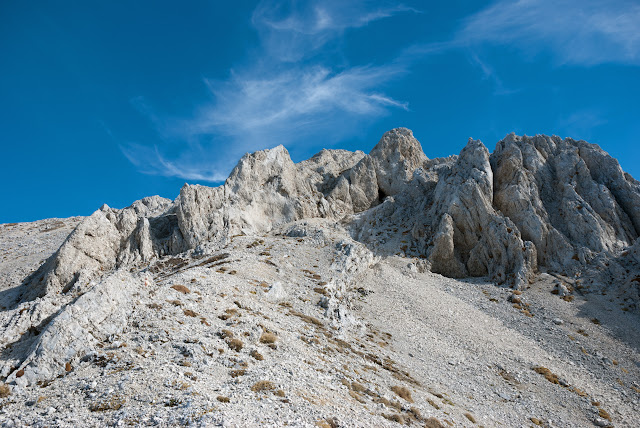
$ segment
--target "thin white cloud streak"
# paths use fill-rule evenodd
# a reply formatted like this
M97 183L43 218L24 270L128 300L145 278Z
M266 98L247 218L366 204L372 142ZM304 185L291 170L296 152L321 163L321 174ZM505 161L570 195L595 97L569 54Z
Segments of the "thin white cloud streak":
M140 172L151 175L160 175L170 177L176 177L191 180L217 182L225 180L227 176L217 171L215 165L208 162L203 162L194 156L188 154L180 156L174 160L168 160L160 151L157 146L147 146L135 143L131 143L126 145L120 145L120 149L125 156L131 163L137 167Z
M318 50L332 41L340 38L346 30L361 28L373 22L404 12L420 13L419 11L401 4L392 4L381 7L374 2L363 0L351 0L347 2L340 0L325 0L321 2L307 1L285 1L263 0L254 11L252 18L252 23L259 33L265 52L283 62L295 62L318 54Z
M490 44L514 46L529 55L533 55L546 51L551 53L558 64L590 66L606 63L612 63L640 65L640 5L636 2L615 0L611 1L587 0L500 0L465 20L462 28L455 38L456 43L470 45Z
M321 138L324 144L328 145L357 134L365 124L388 113L390 109L409 109L407 104L384 93L383 86L406 72L406 64L400 61L385 64L336 68L329 66L340 53L331 43L340 40L346 31L363 27L375 21L404 12L418 12L399 4L374 8L368 1L354 0L346 4L335 0L320 2L278 2L269 0L261 2L252 15L252 22L258 33L261 44L259 52L251 54L254 60L232 72L226 81L204 79L213 101L197 108L193 117L182 119L160 119L140 96L132 100L132 104L151 121L162 140L160 145L151 147L139 144L128 144L120 147L124 154L141 172L204 181L222 181L243 153L283 144L293 148ZM176 144L182 144L184 150L176 150Z
M236 140L249 140L260 145L258 139L269 144L271 140L279 144L294 143L301 133L313 133L331 124L338 116L348 119L375 117L385 114L387 107L409 109L406 104L378 92L375 88L405 72L401 65L354 67L335 74L323 66L310 66L293 69L268 78L250 75L236 76L229 82L206 82L216 102L203 108L195 119L179 124L177 131L185 131L184 138L212 134L232 137ZM286 130L295 130L295 134L289 134Z
M492 82L494 89L493 91L494 95L511 95L517 93L521 91L521 89L511 89L506 87L503 81L493 67L486 62L480 59L480 58L475 52L471 52L469 58L471 62L480 68L483 74L483 78Z

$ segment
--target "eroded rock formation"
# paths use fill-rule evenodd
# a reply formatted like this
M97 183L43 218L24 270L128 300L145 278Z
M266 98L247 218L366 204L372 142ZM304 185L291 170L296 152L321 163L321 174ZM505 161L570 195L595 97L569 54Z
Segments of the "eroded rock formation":
M203 243L224 243L235 234L263 234L280 225L305 218L321 217L349 223L354 236L384 254L402 253L426 259L432 271L455 277L488 275L492 280L522 288L540 268L576 275L598 257L616 258L637 239L640 228L640 184L621 169L618 162L594 144L548 136L520 137L511 134L498 143L492 155L480 141L470 140L457 157L429 160L409 129L400 128L387 132L369 154L339 150L324 150L308 160L294 164L284 146L245 155L223 185L215 188L185 184L175 202L157 197L146 198L120 211L103 206L80 225L34 279L31 296L65 292L107 271L124 266L138 266L160 256L197 249ZM378 238L391 224L411 231L402 244L396 239Z

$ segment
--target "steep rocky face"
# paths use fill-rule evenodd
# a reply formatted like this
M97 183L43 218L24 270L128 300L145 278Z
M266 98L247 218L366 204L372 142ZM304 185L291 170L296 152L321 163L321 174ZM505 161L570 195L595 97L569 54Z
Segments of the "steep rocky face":
M413 136L412 132L405 128L400 128L387 132L380 141L372 150L369 155L372 159L376 176L376 180L379 190L384 196L397 194L404 190L406 182L411 179L416 168L422 167L428 159L424 153L420 144Z
M113 209L105 205L81 222L69 236L57 252L32 276L31 285L23 299L28 300L51 293L68 292L75 286L85 286L95 276L113 269L125 266L133 266L149 261L155 257L182 252L187 249L180 231L176 226L176 220L172 201L154 195L135 202L129 207L119 210Z
M523 287L533 278L539 267L565 274L576 274L597 260L613 259L637 239L640 228L640 184L622 171L618 163L598 147L582 141L543 136L519 137L512 134L498 143L492 155L480 141L470 140L459 156L429 160L409 129L400 128L387 132L369 154L328 149L296 165L283 146L243 156L224 184L215 188L185 184L175 202L156 197L144 199L121 211L103 207L79 225L52 259L34 277L27 299L59 292L66 293L115 268L140 266L156 258L198 249L202 244L221 245L235 235L262 235L281 225L306 218L327 218L349 225L353 236L381 254L402 254L425 259L427 268L451 277L488 276L497 283Z
M432 239L426 241L428 258L433 271L456 277L489 275L492 279L500 283L508 282L517 286L522 286L528 281L536 268L535 257L535 247L529 242L524 243L518 230L510 219L496 212L493 206L493 173L489 160L489 153L485 146L479 141L470 140L450 170L439 180L434 192L434 203L426 214L425 228Z
M519 137L512 134L497 144L491 159L495 180L495 206L515 223L525 239L532 241L537 249L538 263L551 269L575 273L600 253L616 255L638 238L638 223L640 187L636 181L624 174L617 161L596 146L584 142L545 136Z
M322 217L339 220L353 213L364 211L379 203L379 188L383 194L396 193L402 189L414 169L426 158L410 130L400 129L386 133L370 155L339 150L324 150L312 158L297 165L293 163L287 150L282 146L245 155L239 162L223 185L215 188L197 185L185 185L174 202L158 197L145 198L120 211L104 206L83 222L35 278L31 291L25 298L30 299L52 292L69 292L76 284L85 283L104 272L123 266L138 266L154 258L195 249L202 243L225 243L232 235L243 234L248 235L265 233L280 225L304 218Z

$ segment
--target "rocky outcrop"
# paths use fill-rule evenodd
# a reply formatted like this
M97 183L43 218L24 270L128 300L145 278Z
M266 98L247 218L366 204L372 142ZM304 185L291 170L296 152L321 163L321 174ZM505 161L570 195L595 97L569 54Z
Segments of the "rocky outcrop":
M370 155L339 150L325 150L296 166L283 146L244 155L223 185L215 188L197 185L185 185L174 202L158 197L145 198L120 211L104 206L82 222L32 282L31 292L24 298L30 299L50 293L67 292L110 270L124 266L133 267L146 263L155 258L195 249L202 243L223 244L233 235L263 234L280 225L306 218L322 217L339 220L351 214L363 211L379 203L379 196L396 193L402 189L415 168L426 158L410 130L400 129L386 133Z
M149 261L154 257L186 251L185 241L176 227L176 218L172 201L155 196L145 198L124 209L116 210L105 205L81 222L52 257L33 275L30 288L23 297L26 301L52 293L67 293L74 288L87 286L90 280L98 275L123 266L132 267Z
M33 385L38 381L53 379L65 371L71 371L71 362L77 362L79 355L89 359L92 351L96 349L96 344L110 336L119 333L127 323L127 316L130 312L132 304L132 296L136 289L136 285L142 286L145 281L141 278L135 278L127 272L119 271L111 275L107 275L100 283L96 284L76 300L61 310L50 323L46 325L20 366L7 379L21 386Z
M235 235L261 235L281 225L306 218L324 218L349 224L354 237L381 254L401 254L424 258L432 271L453 277L488 276L494 281L522 288L535 274L538 267L573 275L599 256L614 258L637 239L640 228L640 184L622 171L618 163L597 146L585 142L546 136L518 137L512 134L498 143L492 155L480 141L470 140L459 156L428 160L411 131L401 128L387 132L369 154L339 150L324 150L308 160L294 164L284 146L245 155L223 185L215 188L185 184L175 202L157 197L143 199L120 211L103 207L79 225L56 254L34 278L28 298L79 289L90 280L116 268L141 266L155 258L197 249L200 245L222 245Z
M617 161L597 146L585 142L546 136L520 137L511 134L498 143L491 159L495 180L495 206L514 222L525 239L532 241L537 249L538 263L552 270L575 273L600 253L614 256L637 239L639 230L638 225L640 185L629 176L624 174Z

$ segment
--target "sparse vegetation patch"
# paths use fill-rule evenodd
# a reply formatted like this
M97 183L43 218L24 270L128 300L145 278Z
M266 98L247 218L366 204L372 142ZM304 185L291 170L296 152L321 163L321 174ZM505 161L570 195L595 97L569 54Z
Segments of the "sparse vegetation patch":
M270 333L263 333L259 339L260 343L267 344L272 344L276 342L278 337L274 334Z
M271 381L267 381L263 380L264 381L259 381L252 385L251 390L254 392L260 392L271 391L275 389L275 385Z
M3 383L0 383L0 398L5 398L7 397L11 394L11 390L9 386Z
M242 349L244 344L239 338L228 339L227 344L230 349L234 350L234 351L238 352Z
M411 403L415 402L412 398L410 390L408 388L401 386L393 386L392 385L391 390L398 395L398 396Z
M181 293L186 294L187 294L191 293L190 289L183 285L179 284L176 284L169 287Z

